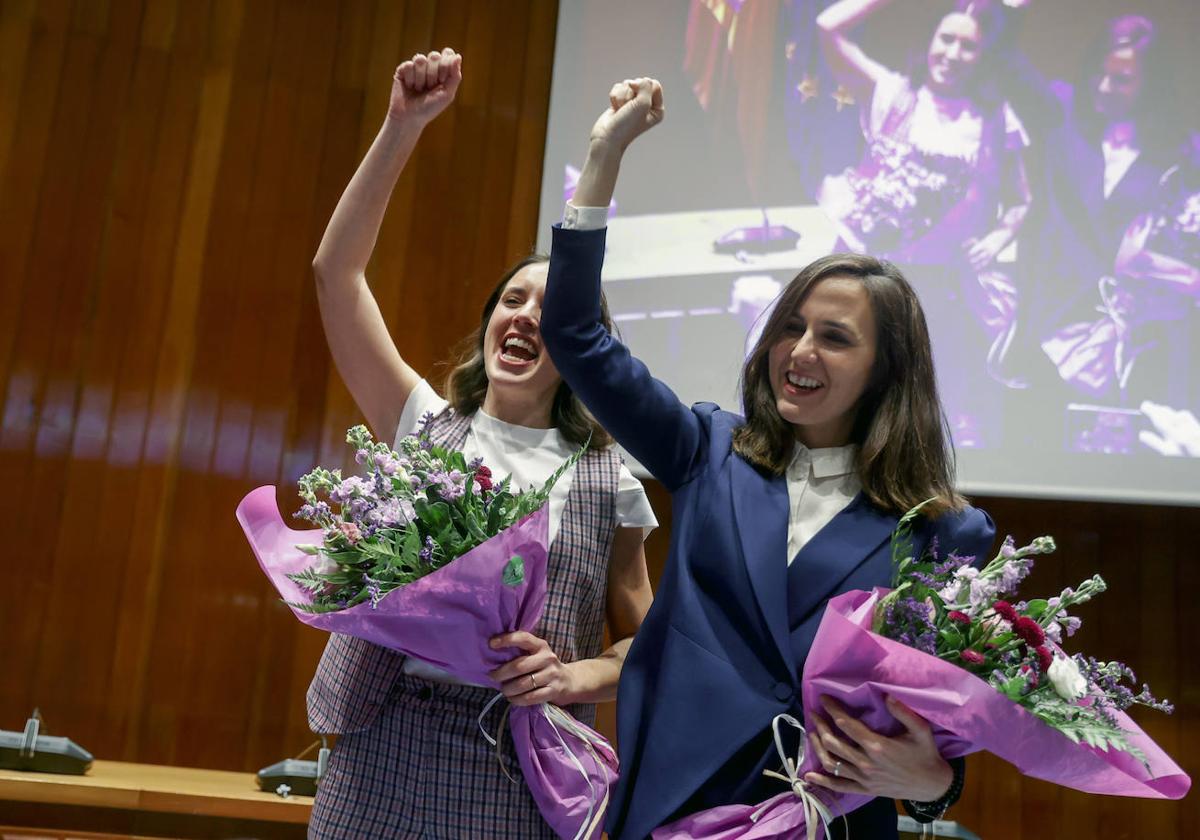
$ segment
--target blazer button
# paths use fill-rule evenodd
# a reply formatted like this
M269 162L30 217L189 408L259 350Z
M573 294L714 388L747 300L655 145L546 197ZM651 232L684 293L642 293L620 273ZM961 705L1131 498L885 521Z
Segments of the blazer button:
M793 687L787 683L777 682L773 687L774 696L780 701L786 701L792 699L794 695Z

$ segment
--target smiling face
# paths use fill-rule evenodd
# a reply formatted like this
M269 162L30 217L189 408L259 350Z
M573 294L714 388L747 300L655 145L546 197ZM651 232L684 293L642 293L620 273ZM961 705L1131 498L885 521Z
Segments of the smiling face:
M547 414L561 379L542 343L539 326L543 299L547 280L548 263L541 262L525 266L510 279L501 292L487 322L483 337L483 359L489 386L489 395L498 398L518 398L521 403L544 401Z
M858 407L870 381L876 355L877 333L875 316L867 290L860 280L834 275L817 282L788 319L780 336L770 348L768 359L771 385L779 415L794 427L797 439L809 448L835 447L849 444Z
M982 56L982 31L976 19L964 13L954 12L943 18L935 31L927 53L928 85L935 93L947 96L960 96L964 94Z

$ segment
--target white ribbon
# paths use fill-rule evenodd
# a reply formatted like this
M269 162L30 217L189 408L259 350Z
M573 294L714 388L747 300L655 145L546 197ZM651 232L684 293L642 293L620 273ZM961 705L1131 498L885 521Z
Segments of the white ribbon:
M784 773L779 773L769 770L763 770L764 775L787 782L804 807L807 840L816 840L818 819L823 828L826 840L831 838L829 824L834 819L828 807L816 797L799 775L799 769L805 757L806 732L801 722L789 714L779 714L771 721L777 752L783 764ZM797 754L794 760L787 755L782 739L780 728L781 723L786 723L798 731L800 736ZM757 822L769 806L765 803L751 815L751 822ZM847 825L847 840L849 836Z
M589 790L588 808L580 827L574 836L574 840L585 840L596 832L605 815L608 802L608 786L606 785L600 802L596 803L597 795L596 788L577 754L571 749L563 735L564 730L579 740L598 768L607 774L606 766L596 750L604 751L615 760L612 749L604 739L586 728L560 707L544 702L539 708L541 714L549 724L560 746L583 779ZM501 758L500 745L505 719L501 721L495 738L484 727L484 718L496 703L505 698L499 693L485 705L478 718L479 729L488 743L496 748L496 755L502 771L512 782L517 781L507 771Z
M581 761L564 740L560 726L579 740L597 767L607 774L604 762L597 753L598 748L612 755L611 748L603 738L588 730L568 713L556 705L546 703L541 705L541 712L553 730L560 745L589 788L588 810L573 840L585 840L596 832L605 815L608 802L608 785L605 786L603 796L598 804L596 789Z
M492 736L484 726L484 718L496 703L504 699L503 693L497 693L484 707L477 719L477 724L483 736L491 746L495 747L495 753L498 765L503 773L512 783L518 782L508 771L504 764L501 752L501 741L509 710L507 706L498 725L496 738Z

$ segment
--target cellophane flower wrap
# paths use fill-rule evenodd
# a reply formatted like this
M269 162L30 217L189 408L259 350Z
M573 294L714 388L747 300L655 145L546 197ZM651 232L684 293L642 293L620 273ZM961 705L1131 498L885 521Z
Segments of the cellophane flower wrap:
M813 715L822 713L821 696L832 697L869 728L890 737L905 731L885 706L888 695L902 702L929 723L942 756L951 759L984 749L1012 764L1023 774L1089 793L1165 799L1181 799L1190 788L1190 778L1124 711L1136 703L1170 713L1170 704L1153 699L1145 685L1135 696L1132 672L1123 664L1064 654L1058 643L1079 628L1080 620L1067 611L1105 590L1099 575L1051 599L1027 601L1006 600L1032 568L1034 556L1054 551L1053 539L1045 536L1020 549L1008 538L993 561L980 570L969 557L938 556L936 546L920 558L911 553L911 528L920 508L904 516L892 539L895 576L893 589L855 590L830 599L804 665L801 694L805 730L813 731ZM818 837L826 835L826 822L866 804L869 796L834 793L802 781L806 772L825 772L805 737L797 757L777 775L788 783L780 794L760 804L724 806L692 814L653 832L654 840L751 840L772 837ZM823 820L813 808L813 801L827 809Z
M577 453L539 490L511 494L506 480L493 485L490 471L479 461L467 462L461 452L433 446L424 432L401 439L397 452L372 440L364 427L354 427L347 436L368 476L343 479L338 471L315 470L300 480L305 505L297 515L323 525L314 530L294 530L284 523L271 485L250 492L237 507L237 517L264 573L298 619L309 626L362 639L427 661L468 682L500 688L488 674L521 652L491 649L488 641L496 634L534 630L545 606L549 547L547 500L551 486L582 453ZM507 716L522 773L544 818L561 838L598 838L610 789L618 774L615 752L603 737L551 703L512 708Z

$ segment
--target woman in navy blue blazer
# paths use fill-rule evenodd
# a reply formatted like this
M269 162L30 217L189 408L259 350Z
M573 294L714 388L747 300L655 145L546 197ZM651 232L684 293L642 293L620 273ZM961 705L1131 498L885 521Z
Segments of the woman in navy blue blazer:
M989 517L967 505L953 488L953 458L936 389L929 339L917 297L895 266L867 256L837 255L820 259L801 272L783 292L743 370L745 418L708 403L686 406L601 326L600 278L605 242L604 218L623 152L631 140L663 118L661 86L643 78L613 86L610 105L592 129L588 160L562 226L556 227L540 331L559 373L606 428L672 493L674 514L669 558L653 605L630 650L619 687L617 725L622 774L610 806L607 829L613 840L647 837L656 827L701 809L738 802L758 802L785 789L761 773L778 765L768 733L777 713L799 714L799 688L803 665L827 600L838 593L890 583L889 537L904 510L933 498L921 540L936 538L942 550L984 556L995 534ZM809 783L881 797L834 824L835 831L873 840L897 837L895 799L910 800L919 815L938 813L961 785L961 770L939 756L925 721L897 704L892 709L906 731L892 738L874 734L832 702L811 738L826 773L809 775Z

